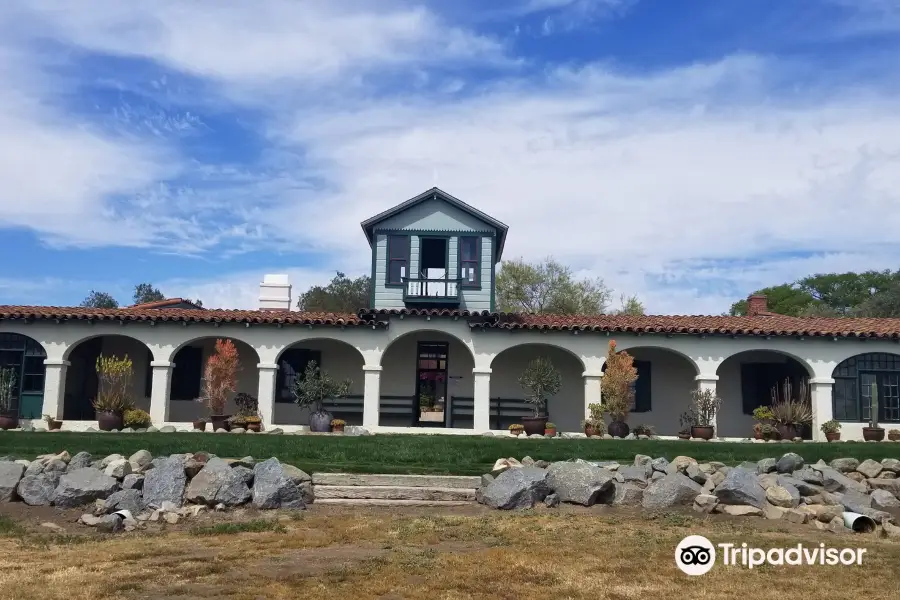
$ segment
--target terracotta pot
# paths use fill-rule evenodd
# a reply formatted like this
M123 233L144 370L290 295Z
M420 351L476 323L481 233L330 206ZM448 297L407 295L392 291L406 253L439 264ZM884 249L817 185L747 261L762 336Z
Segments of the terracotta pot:
M193 424L193 429L201 431L205 431L206 429L206 425L207 425L206 421L194 421Z
M584 431L585 435L589 437L594 436L598 434L598 432L594 425L590 424L585 424L584 429Z
M892 441L900 441L900 433L890 433L889 431L888 435L888 439Z
M212 428L214 432L220 429L230 430L230 424L228 421L231 415L210 415L210 420Z
M702 426L696 425L691 427L691 437L698 438L708 440L712 439L714 432L714 426Z
M523 417L521 418L524 431L527 435L543 435L546 428L546 424L549 420L549 416L543 416L539 417Z
M608 432L611 436L615 437L622 438L626 437L629 433L630 429L627 423L623 421L619 421L613 420L608 426Z
M345 429L345 425L333 425L332 428L332 432L337 433L343 433Z
M121 413L103 411L96 414L99 430L104 431L121 430L123 427L123 414Z
M556 429L545 429L544 434L546 436L548 436L555 437L557 433Z
M331 421L333 420L333 416L328 411L324 411L310 413L308 423L311 432L331 432Z
M830 442L836 441L840 440L841 435L839 431L835 432L826 432L825 435L827 441Z
M688 440L692 437L690 433L683 433L679 432L678 434L678 438L684 440Z
M260 432L261 430L261 422L251 422L246 424L246 427L248 431Z
M19 418L18 414L12 413L14 414L5 413L7 414L0 414L0 429L6 430L13 429L19 427Z
M760 440L763 439L763 435L761 431L758 431L754 430L754 439Z
M863 427L863 437L865 441L883 441L885 436L885 429L878 427Z
M63 422L60 420L51 420L49 421L48 422L48 428L50 431L54 431L61 430L61 429Z

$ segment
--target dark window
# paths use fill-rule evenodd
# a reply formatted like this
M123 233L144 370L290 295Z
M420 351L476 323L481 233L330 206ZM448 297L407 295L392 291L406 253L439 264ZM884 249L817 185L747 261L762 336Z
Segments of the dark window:
M144 380L145 388L144 393L145 397L151 397L152 387L152 376L153 368L151 364L153 360L153 356L152 352L148 349L146 354L147 358L147 367L145 375L145 382Z
M403 284L403 277L408 277L409 245L409 236L388 236L388 247L387 284Z
M900 422L900 355L885 353L868 353L852 357L839 364L833 372L834 384L832 393L833 413L835 419L843 421L869 422L871 417L871 400L873 387L877 387L879 400L878 420L885 422Z
M464 287L478 287L480 284L480 238L472 236L468 236L459 238L460 250L460 276Z
M786 379L790 378L795 394L799 387L802 379L806 377L806 372L798 363L790 362L782 363L741 363L742 410L744 414L752 415L755 408L772 404L772 387L780 389Z
M22 393L42 393L44 388L44 381L45 371L44 358L41 356L25 356L24 361L22 379Z
M633 360L633 364L637 371L638 377L633 385L634 391L634 399L632 405L632 412L649 412L652 410L651 397L651 363L648 361Z
M203 351L201 347L192 347L188 346L179 350L174 359L175 364L172 375L171 390L170 396L172 400L194 400L200 397L203 366L202 361Z
M282 355L279 362L275 401L281 403L292 403L296 400L292 391L296 380L304 375L307 366L310 361L315 361L318 367L322 369L321 352L316 350L300 349L288 349Z

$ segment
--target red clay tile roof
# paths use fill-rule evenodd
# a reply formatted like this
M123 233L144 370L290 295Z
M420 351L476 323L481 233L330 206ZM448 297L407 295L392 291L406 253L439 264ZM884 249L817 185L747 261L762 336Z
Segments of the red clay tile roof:
M174 307L180 304L187 304L199 309L203 308L192 301L181 298L170 298L164 300L138 304L126 307L130 309L138 309L161 308Z
M132 308L105 309L77 307L22 306L0 306L0 320L41 320L45 319L109 321L155 321L241 323L340 326L348 326L373 325L354 314L278 311L206 309Z

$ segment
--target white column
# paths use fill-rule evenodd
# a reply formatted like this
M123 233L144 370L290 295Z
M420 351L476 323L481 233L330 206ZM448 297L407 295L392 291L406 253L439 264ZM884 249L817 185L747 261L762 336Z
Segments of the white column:
M371 431L379 426L380 396L380 378L382 367L378 365L363 365L364 377L363 423L363 426Z
M602 371L591 372L583 371L584 387L584 420L590 419L590 413L589 404L598 404L602 402L602 378L604 374Z
M815 441L825 441L825 436L821 429L821 425L833 418L832 392L835 380L831 378L814 378L809 380L810 388L810 397L813 416L812 427L812 436Z
M492 369L488 368L475 368L473 371L474 381L473 414L473 427L476 432L485 432L490 430L490 381Z
M257 363L258 373L258 407L263 428L263 430L271 429L274 425L274 406L278 369L278 365L273 363Z
M719 377L713 374L702 374L695 377L695 381L697 381L699 390L702 391L709 389L715 394L717 393L717 384ZM717 414L713 416L711 424L714 428L714 437L720 437L717 422Z
M152 382L150 406L150 414L151 420L154 426L158 427L168 421L169 413L169 405L172 371L175 365L171 362L165 361L153 361L149 364L152 369Z
M66 360L56 360L44 359L45 371L45 380L42 413L50 416L55 419L62 419L64 411L64 402L67 368L72 364Z

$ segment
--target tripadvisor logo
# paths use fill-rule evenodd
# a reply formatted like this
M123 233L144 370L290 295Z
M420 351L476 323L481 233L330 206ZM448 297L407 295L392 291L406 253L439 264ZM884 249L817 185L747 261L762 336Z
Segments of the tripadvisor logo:
M750 546L746 543L720 543L716 545L703 536L692 535L683 539L677 546L675 552L676 566L683 572L692 576L702 575L710 571L715 564L718 555L721 559L721 564L742 566L751 569L762 565L783 566L815 565L830 566L862 565L863 557L867 550L863 548L831 548L822 543L817 546L805 546L801 544L787 548L773 548L767 550Z

